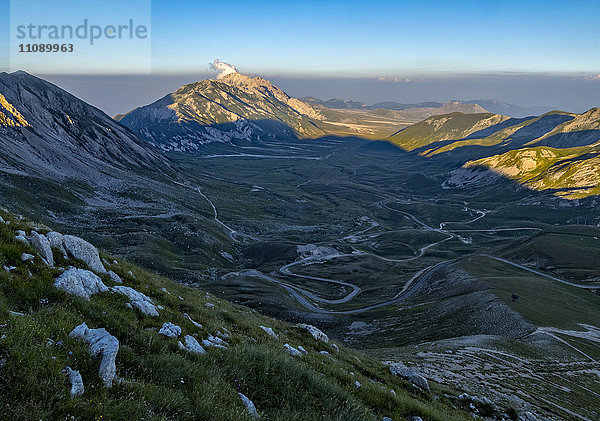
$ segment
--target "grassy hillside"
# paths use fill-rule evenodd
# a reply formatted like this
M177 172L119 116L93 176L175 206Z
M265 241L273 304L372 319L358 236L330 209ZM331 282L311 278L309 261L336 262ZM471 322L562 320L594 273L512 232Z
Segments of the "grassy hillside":
M431 395L420 392L408 383L391 375L388 368L380 362L346 348L314 339L303 329L262 316L256 312L227 302L193 288L177 284L101 253L106 268L118 274L125 285L149 296L160 309L159 317L147 316L129 306L124 296L110 292L96 293L89 301L63 292L54 287L54 279L68 266L87 268L83 262L65 258L58 249L52 249L56 264L51 268L43 262L33 246L15 238L19 229L29 233L35 225L5 212L0 212L6 223L0 223L0 264L5 267L0 272L0 396L2 419L11 420L37 419L58 419L237 420L252 419L238 396L239 391L251 399L263 420L373 420L388 416L395 420L416 416L431 420L468 420L467 413L452 408L434 385ZM68 336L72 329L84 322L91 328L104 328L121 342L116 360L118 380L111 389L104 387L98 374L98 360L91 355L85 342ZM193 355L178 347L177 339L160 336L157 331L165 321L181 326L183 335L195 336L200 340L218 331L227 333L228 349L208 348L204 355ZM82 396L71 397L65 367L80 371L86 388ZM282 348L286 344L304 347L308 353L301 357L292 357ZM260 325L271 327L280 337L273 339L260 329ZM106 286L116 285L107 274L100 274ZM33 260L23 261L23 253L34 255ZM41 227L34 227L40 234L49 231ZM203 326L195 325L184 313Z

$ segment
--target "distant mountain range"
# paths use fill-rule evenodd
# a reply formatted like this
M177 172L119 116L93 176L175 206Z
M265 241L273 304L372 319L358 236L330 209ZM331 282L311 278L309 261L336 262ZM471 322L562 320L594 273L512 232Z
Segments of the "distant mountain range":
M512 179L533 189L551 191L560 196L572 198L584 197L600 193L600 109L594 108L585 113L573 114L556 111L539 116L519 119L488 113L467 115L455 113L432 117L396 133L389 140L406 150L417 152L424 156L450 161L462 167L454 171L444 186L458 188L481 185L495 180L500 176Z
M196 151L203 145L213 142L233 143L243 141L267 140L276 136L286 138L313 138L327 135L356 136L378 139L385 138L400 129L435 114L457 111L468 113L486 112L479 105L454 102L445 104L425 103L418 107L381 109L377 107L363 107L358 103L334 100L327 105L311 98L299 99L291 97L270 82L259 77L251 77L237 73L232 73L218 80L206 80L186 85L153 103L114 118L155 146L168 151Z
M558 195L571 198L600 193L600 111L595 108L582 115L555 111L532 117L516 118L492 112L482 107L506 109L513 106L496 101L478 101L439 103L404 104L382 103L369 106L342 100L319 101L313 98L295 99L265 79L233 73L217 81L207 80L187 85L153 103L112 119L102 112L52 84L23 72L0 74L0 144L5 152L0 157L0 164L5 171L17 174L41 174L56 179L77 176L100 183L117 171L166 171L173 166L161 151L197 152L207 143L267 142L271 139L312 138L331 136L386 140L406 150L460 167L451 176L445 187L465 187L503 176L535 189L553 191Z
M307 102L321 105L335 109L367 109L371 110L382 109L395 110L399 111L403 110L425 108L440 108L450 103L467 105L470 104L478 105L483 109L496 114L500 114L512 117L523 117L537 115L550 111L552 107L524 107L508 103L495 99L483 99L463 101L461 100L455 100L445 103L435 101L415 103L403 103L390 101L380 102L370 105L356 101L340 99L335 99L323 100L312 97L305 97L301 99Z

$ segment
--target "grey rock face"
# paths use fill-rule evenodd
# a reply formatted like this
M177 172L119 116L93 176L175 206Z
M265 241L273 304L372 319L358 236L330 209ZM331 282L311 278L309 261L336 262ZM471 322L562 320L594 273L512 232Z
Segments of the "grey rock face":
M70 392L71 396L79 396L83 394L85 389L83 381L81 375L79 371L73 370L67 366L66 369L69 379L71 386Z
M180 336L181 334L181 327L178 326L170 322L165 322L161 328L158 333L164 336L171 338L176 338Z
M35 256L34 256L30 254L24 253L21 255L21 259L23 262L32 261L34 260Z
M195 321L186 313L184 313L184 317L188 319L193 325L199 328L201 328L203 327L202 324L199 323Z
M38 251L43 260L50 266L54 266L54 260L50 242L46 237L34 231L31 235L30 238L31 243Z
M71 268L66 271L55 280L54 286L70 294L78 296L89 300L92 295L97 293L110 291L108 288L96 274L88 270L76 268Z
M58 248L61 252L64 258L67 259L68 255L65 248L64 249L63 241L63 237L64 237L61 233L55 232L50 232L46 234L46 237L52 247Z
M238 394L247 411L251 416L255 418L259 418L260 417L255 406L251 400L246 396L243 394L238 392Z
M278 339L278 335L274 332L272 328L260 325L259 328L263 330L263 331L267 333L267 335L274 339Z
M116 283L122 283L122 280L119 275L112 271L108 271L108 274L111 280Z
M401 363L397 363L390 365L390 370L393 375L401 377L409 381L416 386L428 392L430 391L430 389L427 380L413 369L405 366Z
M115 361L119 346L119 341L115 337L111 335L103 328L89 329L84 322L71 331L68 336L84 340L89 345L91 353L94 357L100 357L99 375L106 387L112 387L112 383L116 376L116 366Z
M112 290L117 292L128 297L131 301L131 305L136 308L140 310L143 314L155 317L159 315L158 311L152 300L147 296L145 294L141 293L130 287L122 286L119 285L112 288Z
M78 237L70 235L65 235L63 238L63 244L68 254L74 258L82 261L87 264L90 269L100 273L107 273L100 259L98 251L93 245Z
M297 324L296 326L307 331L312 335L314 339L318 341L322 341L326 343L329 343L329 339L327 335L320 330L314 326L307 324Z
M286 343L283 347L285 351L289 353L291 356L296 357L301 357L302 355L302 353L297 349L293 347Z
M205 354L206 352L204 348L199 344L195 338L187 334L184 338L184 343L179 342L181 348L191 353L196 354Z

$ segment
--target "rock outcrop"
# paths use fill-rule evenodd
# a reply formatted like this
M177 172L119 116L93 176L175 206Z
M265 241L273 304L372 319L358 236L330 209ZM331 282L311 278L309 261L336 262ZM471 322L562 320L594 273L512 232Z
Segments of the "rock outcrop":
M238 392L238 394L247 411L251 416L255 418L259 418L260 417L255 406L251 400L246 396L243 394Z
M180 336L182 331L180 326L178 326L170 322L165 322L161 328L158 333L169 338L176 338Z
M329 343L329 339L327 335L320 330L314 326L307 324L297 324L296 326L307 331L312 335L315 340L320 341L327 343Z
M131 302L131 305L141 311L143 314L155 317L160 316L157 308L149 297L142 293L137 291L133 288L119 285L113 287L112 290L125 296L129 298Z
M204 354L206 353L205 349L201 346L195 338L189 335L185 335L183 344L180 340L178 343L180 348L189 352L193 354Z
M30 241L33 246L37 249L44 262L50 266L54 266L54 259L53 254L49 240L45 236L33 231L30 236Z
M70 337L78 338L83 340L89 345L91 353L94 357L100 357L99 375L106 387L111 388L116 375L116 365L115 361L119 346L119 341L115 337L111 335L103 328L89 329L85 323L83 323L72 330L69 334Z
M69 377L69 381L71 385L70 393L73 397L82 395L85 390L83 380L79 371L73 370L67 366L66 368L67 374Z
M89 300L92 295L97 293L110 291L109 289L96 274L88 270L76 268L71 268L66 271L56 278L54 286L70 294L78 296Z
M278 339L278 335L274 332L272 328L260 325L259 328L263 330L263 331L267 333L267 335L274 339Z
M78 237L70 235L64 235L62 238L62 243L68 254L74 258L82 261L87 264L90 269L99 273L107 273L100 259L98 250L93 245Z
M390 365L390 370L393 375L401 377L409 381L416 386L428 392L430 391L429 385L427 380L413 369L408 367L401 363L394 363Z

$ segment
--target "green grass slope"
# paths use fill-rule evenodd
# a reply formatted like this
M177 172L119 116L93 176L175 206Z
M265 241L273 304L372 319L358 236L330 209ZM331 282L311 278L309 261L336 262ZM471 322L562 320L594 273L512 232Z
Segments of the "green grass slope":
M431 395L422 393L404 381L391 375L388 368L380 362L352 350L315 340L303 329L261 315L250 309L234 305L193 288L177 284L102 253L106 268L121 276L123 284L146 294L161 308L159 317L149 317L127 306L127 298L110 292L95 294L90 301L64 293L53 286L54 280L67 266L86 267L82 262L65 259L58 250L54 250L55 266L50 267L43 263L33 247L15 238L18 229L30 233L34 225L6 212L0 212L6 223L0 223L0 266L7 267L0 270L0 409L3 420L119 419L170 420L251 420L237 393L244 393L254 402L262 420L375 420L387 415L397 421L416 415L428 420L454 420L469 419L467 413L453 408L434 385ZM98 375L98 360L91 355L86 344L68 336L71 329L84 322L91 328L104 328L121 342L116 360L117 374L123 380L106 389ZM165 322L172 322L182 327L182 335L194 335L200 340L219 331L230 331L227 349L208 348L205 355L193 355L178 347L177 339L169 339L159 335L157 330ZM85 385L85 394L71 398L65 366L80 371ZM296 359L282 349L285 343L306 348L308 355ZM259 325L269 326L280 336L272 340ZM35 254L34 261L23 262L22 253ZM100 275L107 286L115 285L107 275ZM185 317L184 312L204 326L198 327ZM37 226L37 232L44 233L48 230Z

